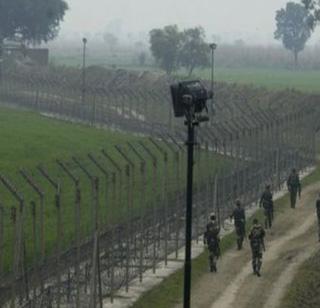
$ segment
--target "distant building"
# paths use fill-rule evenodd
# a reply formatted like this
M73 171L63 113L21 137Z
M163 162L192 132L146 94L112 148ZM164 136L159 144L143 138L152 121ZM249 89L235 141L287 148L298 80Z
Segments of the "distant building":
M49 49L45 48L28 48L27 46L20 42L16 41L12 41L6 40L3 47L4 51L4 56L10 57L11 59L15 59L24 62L26 62L31 65L34 64L34 65L47 66L49 63Z

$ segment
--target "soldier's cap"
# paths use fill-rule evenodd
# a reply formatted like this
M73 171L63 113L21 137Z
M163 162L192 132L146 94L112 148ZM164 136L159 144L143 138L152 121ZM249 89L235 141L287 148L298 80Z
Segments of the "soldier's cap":
M209 216L210 220L215 220L216 218L216 217L215 213L211 213Z

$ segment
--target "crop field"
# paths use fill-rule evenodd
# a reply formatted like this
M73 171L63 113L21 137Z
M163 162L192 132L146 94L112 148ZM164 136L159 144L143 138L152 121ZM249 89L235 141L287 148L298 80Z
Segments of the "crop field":
M220 67L218 62L215 71L215 77L217 81L222 81L232 83L250 84L257 86L261 86L277 90L281 89L292 88L306 92L319 93L320 89L318 81L320 77L320 70L302 69L295 70L291 69L277 68L237 67ZM163 74L163 71L151 63L148 63L144 66L139 66L132 58L128 58L128 55L123 56L119 56L114 59L108 57L104 55L97 55L96 53L92 53L92 55L88 57L88 65L97 65L105 67L139 71L151 71L156 73ZM52 58L53 63L61 65L81 67L81 54L79 50L79 55L72 54L68 55L62 54L58 54ZM192 78L210 79L211 73L209 68L203 69L196 69L193 74ZM186 72L181 69L177 75L182 78L185 78Z
M216 68L216 80L232 83L250 84L257 86L261 86L277 90L287 88L292 88L306 92L319 93L320 89L319 85L320 71L304 70L300 70L272 69L246 68ZM209 68L204 70L197 70L194 74L204 79L210 79L211 74Z
M62 211L63 237L62 247L67 248L74 237L74 189L72 183L57 165L57 159L63 162L75 176L80 178L81 200L81 220L82 238L90 234L92 226L91 207L91 193L89 181L70 158L74 156L94 175L98 174L101 178L99 196L100 203L99 208L100 213L99 222L103 229L109 224L133 217L144 206L150 206L159 196L162 190L164 173L163 155L145 138L123 133L93 128L78 124L74 124L46 118L34 113L0 107L0 140L1 146L0 151L1 159L0 166L1 174L5 176L24 197L26 221L25 232L27 249L27 259L31 260L34 256L34 239L33 228L40 230L41 226L38 196L28 189L26 183L19 173L20 168L24 169L39 185L44 193L45 210L44 217L44 237L45 255L50 254L56 245L56 210L54 206L54 192L47 182L40 176L36 168L39 164L44 167L52 177L62 183ZM121 184L115 183L116 187L111 187L111 175L116 173L103 159L100 150L105 149L124 171L126 166L114 146L119 145L137 167L134 175L133 206L129 216L126 201L128 190L125 182ZM18 209L17 203L0 184L0 200L5 212L4 231L4 269L10 269L13 250L13 224L10 220L10 211L14 208ZM133 145L142 154L142 150L139 146L139 141L143 141L151 150L158 161L157 167L158 192L155 196L152 186L153 177L150 159L146 159L146 184L143 188L142 178L139 172L139 162L128 146L128 142ZM204 179L208 173L217 168L221 168L227 165L228 161L216 155L208 155L199 151L199 155L205 159L196 173L196 180ZM168 153L168 174L169 192L178 187L184 189L184 181L177 183L175 179L173 155L165 145L158 142ZM103 176L88 160L87 153L92 153L110 173L109 179ZM181 173L181 178L185 176L185 157L183 153L180 161ZM119 191L119 197L117 201L111 199L112 189ZM145 202L141 203L140 192L145 189L144 194ZM33 210L31 201L35 202L36 217L32 215ZM33 227L33 219L37 220ZM38 253L41 247L36 247Z

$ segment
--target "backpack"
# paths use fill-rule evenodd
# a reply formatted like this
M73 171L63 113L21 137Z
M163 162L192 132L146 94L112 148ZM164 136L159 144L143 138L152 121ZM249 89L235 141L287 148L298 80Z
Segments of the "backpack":
M263 230L261 226L254 226L251 231L250 234L250 240L253 242L262 240L264 236L264 234Z
M213 244L218 241L218 237L220 230L219 226L217 224L213 223L209 223L207 226L207 229L205 233L205 236L208 246L214 245Z

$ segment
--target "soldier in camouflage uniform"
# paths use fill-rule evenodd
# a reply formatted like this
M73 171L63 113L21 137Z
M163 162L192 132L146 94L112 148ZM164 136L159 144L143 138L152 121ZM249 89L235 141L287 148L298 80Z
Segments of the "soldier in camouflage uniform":
M257 219L253 219L253 225L250 231L249 236L250 243L252 254L252 265L254 274L258 276L259 277L261 276L260 272L262 264L262 260L263 252L265 249L264 242L265 232L263 228L259 223Z
M235 208L230 216L231 220L233 217L237 238L237 246L238 250L241 250L242 248L243 242L246 235L245 226L246 228L246 223L245 210L241 207L241 203L240 200L237 200L236 203L236 208Z
M216 216L212 213L210 216L210 222L207 224L205 233L204 234L204 244L207 245L209 253L209 261L210 271L213 272L217 272L217 261L220 256L220 237L219 239L220 228L216 220Z
M317 200L316 203L316 210L318 222L318 233L319 243L320 241L320 192Z
M259 205L263 207L264 211L265 219L265 228L267 229L272 227L273 213L273 196L271 190L270 185L267 185L266 188L261 197Z
M290 194L290 196L291 208L295 208L297 196L298 193L300 198L301 194L301 185L298 173L297 174L296 169L292 169L292 171L289 177L288 176L287 184L288 190Z

